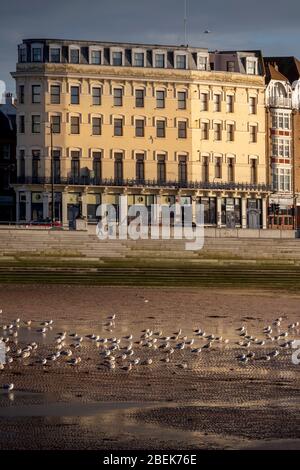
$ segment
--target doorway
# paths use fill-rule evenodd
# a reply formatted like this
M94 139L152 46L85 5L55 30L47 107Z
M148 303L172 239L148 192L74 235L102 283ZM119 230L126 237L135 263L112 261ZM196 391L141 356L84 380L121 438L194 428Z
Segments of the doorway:
M75 222L78 217L80 214L80 204L68 204L67 208L67 212L69 224L69 229L75 229L76 227L76 226Z

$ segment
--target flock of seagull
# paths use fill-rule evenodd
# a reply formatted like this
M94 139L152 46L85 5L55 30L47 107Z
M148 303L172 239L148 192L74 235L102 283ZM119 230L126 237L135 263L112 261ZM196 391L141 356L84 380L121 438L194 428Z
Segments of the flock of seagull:
M169 363L173 361L177 367L187 369L186 355L178 355L179 351L188 350L192 355L197 356L202 352L209 350L214 346L225 346L230 342L234 344L239 353L236 357L237 362L244 363L258 360L269 361L280 355L281 349L292 348L295 341L294 336L299 333L299 322L289 324L283 332L282 328L283 317L278 317L271 324L264 327L259 338L250 334L244 324L235 330L238 340L234 341L206 332L200 328L195 328L189 337L180 329L169 335L164 335L162 331L156 331L148 328L142 331L140 336L134 339L133 334L125 336L100 337L100 335L94 333L83 336L75 333L65 331L55 334L51 348L51 352L44 355L43 341L36 341L24 344L19 338L20 328L33 331L44 339L53 328L54 320L45 320L38 324L30 320L22 321L18 318L8 324L0 326L0 346L4 347L5 363L0 363L0 372L12 367L13 362L20 363L25 366L31 362L39 364L44 368L49 367L58 361L63 361L70 366L76 367L82 362L81 353L86 340L92 343L97 347L101 367L111 371L118 369L128 372L139 366L149 366L154 362ZM106 317L104 325L105 331L114 332L116 325L116 314ZM10 392L15 388L13 383L3 384L1 388ZM263 351L258 347L263 347Z

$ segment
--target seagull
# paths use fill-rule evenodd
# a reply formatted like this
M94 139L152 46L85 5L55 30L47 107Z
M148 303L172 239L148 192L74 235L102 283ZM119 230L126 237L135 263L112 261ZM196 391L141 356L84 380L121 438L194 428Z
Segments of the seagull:
M246 356L246 357L250 359L255 357L255 352L250 351Z
M131 333L130 335L124 336L123 339L125 340L129 340L129 341L133 339L133 335Z
M206 30L202 33L207 34L209 34L213 31L207 30Z
M140 358L137 358L133 360L133 364L136 365L138 365L140 361Z
M170 361L170 357L168 356L166 357L161 359L162 363L163 362L169 363Z
M183 364L179 364L178 367L185 369L187 369L188 365L187 367L187 363L181 363Z
M12 383L8 384L4 384L3 386L3 390L4 389L8 391L12 391L14 388L14 384Z
M200 348L196 348L192 349L192 353L200 353L202 349L199 347Z
M243 327L237 328L237 331L244 332L246 330L245 326L241 326Z
M192 340L186 341L186 344L191 346L192 345L194 344L194 339L190 339Z
M266 327L265 327L263 331L264 331L264 333L268 334L272 333L272 329L270 325Z
M37 330L37 332L44 334L47 332L47 328L44 327L44 328Z
M288 332L284 332L280 334L277 336L284 338L288 336Z

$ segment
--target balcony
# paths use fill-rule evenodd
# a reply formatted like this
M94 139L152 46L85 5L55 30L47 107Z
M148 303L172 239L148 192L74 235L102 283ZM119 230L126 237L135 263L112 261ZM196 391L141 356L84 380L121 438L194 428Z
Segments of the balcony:
M164 181L153 180L121 179L108 179L106 178L102 179L94 178L87 176L82 176L75 178L71 176L67 177L54 178L54 184L57 185L85 186L118 187L136 187L160 189L165 188L178 190L179 189L195 189L208 190L249 191L255 191L272 192L272 186L265 184L257 184L234 182L220 182L186 181ZM51 177L17 177L13 184L47 185L51 184Z
M269 106L276 107L291 108L292 104L292 102L291 98L283 97L270 97L269 100Z

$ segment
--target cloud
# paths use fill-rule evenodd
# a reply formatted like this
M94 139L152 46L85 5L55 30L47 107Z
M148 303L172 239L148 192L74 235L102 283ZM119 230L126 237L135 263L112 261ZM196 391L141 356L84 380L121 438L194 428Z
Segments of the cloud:
M149 43L182 44L184 40L183 26L184 0L62 0L27 0L23 2L19 0L10 0L0 4L0 78L8 82L8 88L12 91L14 84L9 74L15 67L17 44L24 38L49 37ZM299 28L300 6L299 0L286 0L281 3L270 0L211 0L205 3L198 0L188 0L188 39L190 44L211 49L262 49L266 55L299 55L300 32ZM211 34L207 35L202 34L205 29L213 30Z

